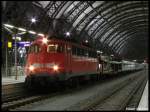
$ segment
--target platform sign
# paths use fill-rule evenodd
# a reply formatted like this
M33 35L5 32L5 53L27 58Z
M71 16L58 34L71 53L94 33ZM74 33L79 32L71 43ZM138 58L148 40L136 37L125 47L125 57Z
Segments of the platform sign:
M31 44L31 42L27 41L20 41L22 42L18 42L16 43L18 47L24 47L32 45ZM13 43L13 46L15 46L15 43Z
M12 42L8 42L8 48L12 48Z

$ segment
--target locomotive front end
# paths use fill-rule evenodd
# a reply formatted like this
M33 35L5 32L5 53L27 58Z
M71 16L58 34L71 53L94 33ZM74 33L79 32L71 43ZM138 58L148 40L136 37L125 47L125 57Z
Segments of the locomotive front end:
M51 82L56 82L63 79L64 77L64 61L63 46L56 42L52 41L48 43L47 44L45 39L44 43L39 41L35 41L30 47L29 53L28 56L26 65L25 70L27 76L26 77L26 83L38 83L45 84Z

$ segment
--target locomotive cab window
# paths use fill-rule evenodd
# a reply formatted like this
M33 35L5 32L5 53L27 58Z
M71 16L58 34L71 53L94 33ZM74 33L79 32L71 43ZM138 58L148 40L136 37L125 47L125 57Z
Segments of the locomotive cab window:
M64 46L56 44L50 44L49 46L48 44L47 51L49 53L54 53L59 52L60 53L64 51Z

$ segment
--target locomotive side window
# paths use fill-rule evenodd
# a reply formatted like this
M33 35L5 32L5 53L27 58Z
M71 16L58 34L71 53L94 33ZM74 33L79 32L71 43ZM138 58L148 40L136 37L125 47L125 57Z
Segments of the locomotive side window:
M37 53L41 51L41 47L40 49L39 45L31 45L29 49L29 53Z
M31 47L30 45L30 51L28 52L33 53L34 49L34 48L33 44Z
M76 55L76 47L72 46L72 55Z
M58 47L57 45L57 52L61 53L64 52L64 46L63 45L59 45Z
M34 50L35 53L37 53L41 51L41 49L39 45L35 45Z
M72 55L80 56L89 57L96 58L97 55L96 52L89 49L76 47L77 46L72 46Z

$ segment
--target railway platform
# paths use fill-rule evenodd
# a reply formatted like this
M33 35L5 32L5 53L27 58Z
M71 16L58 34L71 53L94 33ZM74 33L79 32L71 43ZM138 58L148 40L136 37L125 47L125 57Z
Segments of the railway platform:
M15 76L3 77L2 78L2 85L12 84L24 82L25 80L25 76L24 75L22 76L18 76L16 81Z
M140 101L137 109L137 110L141 111L139 110L144 111L142 110L147 111L149 110L148 107L148 80L143 93Z

